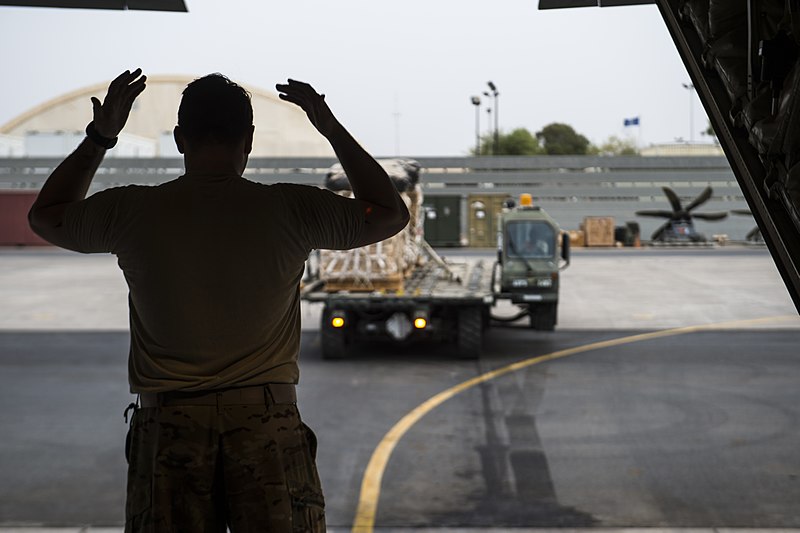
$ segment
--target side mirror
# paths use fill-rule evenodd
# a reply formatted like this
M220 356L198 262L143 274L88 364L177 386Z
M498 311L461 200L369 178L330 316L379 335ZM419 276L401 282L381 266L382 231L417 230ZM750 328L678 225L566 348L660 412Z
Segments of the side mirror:
M503 236L502 229L497 231L497 263L501 265L503 264Z
M562 269L567 267L570 263L570 237L567 232L563 232L562 235L561 257L566 262Z

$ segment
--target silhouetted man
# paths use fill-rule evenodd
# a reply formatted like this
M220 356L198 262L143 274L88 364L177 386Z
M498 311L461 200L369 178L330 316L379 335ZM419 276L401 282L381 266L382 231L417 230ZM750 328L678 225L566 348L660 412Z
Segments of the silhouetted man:
M241 178L252 147L254 127L249 93L219 73L194 80L184 91L173 136L185 160L185 175L161 185L110 188L85 199L87 189L107 149L113 146L147 80L138 70L121 74L110 85L103 103L92 97L94 117L81 144L49 176L28 216L33 229L50 243L79 252L110 252L116 255L129 287L131 343L128 368L131 391L139 395L140 408L134 412L130 433L126 531L220 531L244 532L325 531L324 504L315 464L316 439L297 412L295 390L300 331L299 285L308 253L315 248L348 249L386 239L401 230L409 220L406 208L381 166L357 144L310 85L292 80L276 86L282 99L302 107L317 130L329 140L349 178L356 199L348 199L315 187L287 184L263 185Z

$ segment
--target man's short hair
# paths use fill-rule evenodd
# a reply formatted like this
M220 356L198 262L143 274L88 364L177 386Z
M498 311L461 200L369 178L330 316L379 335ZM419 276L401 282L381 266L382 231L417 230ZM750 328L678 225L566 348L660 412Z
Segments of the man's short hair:
M220 144L234 144L242 139L248 132L253 123L253 113L250 94L243 88L222 74L214 73L192 81L184 90L178 113L178 123L184 136L190 143L201 144L209 143Z

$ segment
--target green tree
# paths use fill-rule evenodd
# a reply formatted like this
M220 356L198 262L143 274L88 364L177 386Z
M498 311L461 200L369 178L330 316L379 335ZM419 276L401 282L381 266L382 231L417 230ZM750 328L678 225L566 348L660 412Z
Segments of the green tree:
M479 155L538 155L544 153L536 137L528 130L524 128L518 128L508 133L499 132L498 137L498 146L496 152L494 144L495 139L493 134L487 134L481 137L480 144L480 151ZM470 153L475 155L475 149L471 148Z
M622 139L616 136L612 135L598 146L592 145L588 148L588 153L592 155L639 155L639 151L634 141L627 139Z
M543 129L535 134L547 155L583 155L587 153L590 143L586 137L576 132L571 126L561 123L551 123L542 128Z

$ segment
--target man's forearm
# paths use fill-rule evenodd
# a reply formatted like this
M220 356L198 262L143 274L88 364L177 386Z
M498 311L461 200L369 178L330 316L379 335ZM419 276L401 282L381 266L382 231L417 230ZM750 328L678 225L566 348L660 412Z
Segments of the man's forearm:
M341 124L338 124L328 138L350 182L355 197L360 199L394 211L398 211L401 215L406 212L406 207L384 169L370 154L365 151Z
M29 214L29 220L33 227L54 227L60 224L63 211L67 205L84 199L96 171L103 159L106 150L90 140L86 137L73 153L68 156L53 172L45 182Z
M29 224L34 231L46 240L57 245L67 247L72 244L62 230L63 216L68 206L84 199L97 169L102 161L107 147L112 147L126 122L135 99L145 88L146 77L142 75L139 68L132 72L128 70L122 73L109 84L109 88L103 101L95 97L91 98L93 118L86 131L88 136L53 172L47 180L28 214Z
M280 99L293 103L305 111L311 122L317 129L331 144L348 178L355 197L365 205L364 223L360 236L352 243L353 247L368 245L388 238L400 231L409 221L408 209L383 168L355 140L336 119L325 102L324 95L320 95L307 83L289 79L286 84L276 84Z

